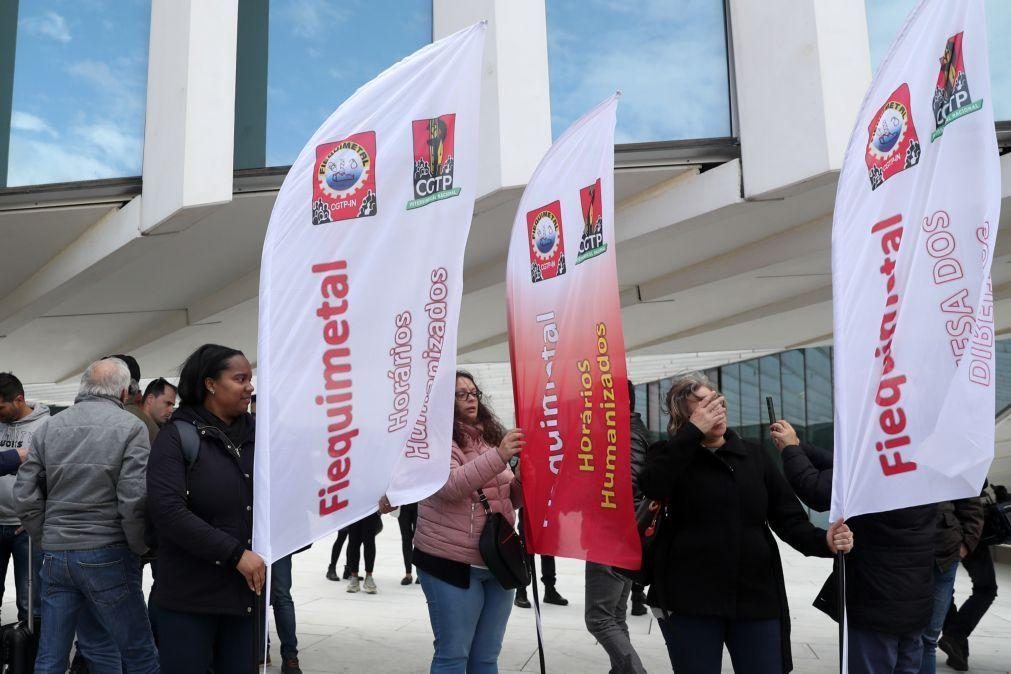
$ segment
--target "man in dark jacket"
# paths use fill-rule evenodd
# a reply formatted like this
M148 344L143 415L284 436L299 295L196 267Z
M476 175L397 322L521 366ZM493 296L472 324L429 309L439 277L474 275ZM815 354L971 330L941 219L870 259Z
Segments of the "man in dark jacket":
M642 497L641 493L638 489L637 477L641 472L645 464L647 450L650 444L650 436L640 414L634 410L635 404L635 397L634 388L630 383L630 404L632 408L630 420L631 426L631 466L633 477L633 485L635 490L636 508L641 503ZM632 608L630 613L634 616L641 616L647 613L645 589L643 585L633 582L631 593Z
M859 543L846 560L846 611L849 639L849 671L853 674L915 674L919 671L923 650L922 634L931 617L933 602L933 573L936 506L929 505L858 516L847 521ZM831 502L833 457L830 451L800 442L794 429L784 420L770 426L770 435L781 452L786 478L799 498L814 511L828 511ZM829 577L815 601L816 606L838 621L837 568Z
M609 655L611 674L645 674L645 669L630 640L626 619L627 604L632 588L632 581L617 573L612 567L586 561L585 576L585 604L584 619L587 628ZM633 384L629 380L628 385L630 406L632 414L630 441L630 462L634 503L637 507L642 498L638 477L645 462L646 443L645 430L639 415L635 413L635 393ZM637 420L641 429L636 429Z
M933 611L930 622L923 636L924 652L920 674L930 674L936 673L936 648L946 614L951 603L955 579L960 560L968 555L979 543L983 519L983 505L978 497L942 502L937 505L937 530L935 538L934 591Z
M125 364L114 358L92 363L84 373L75 405L45 423L33 436L28 458L17 475L14 490L17 513L34 541L40 541L46 557L42 573L42 626L36 672L63 671L76 631L84 635L109 633L131 673L158 673L158 661L141 588L139 555L144 552L145 473L150 449L144 425L122 408L129 389L130 376ZM112 652L99 666L119 671L119 654Z

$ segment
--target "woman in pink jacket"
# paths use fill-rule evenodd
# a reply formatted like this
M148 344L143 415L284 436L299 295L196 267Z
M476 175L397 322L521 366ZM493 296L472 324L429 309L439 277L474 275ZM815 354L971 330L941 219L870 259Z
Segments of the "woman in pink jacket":
M515 591L504 589L485 566L479 552L479 538L485 522L485 513L479 501L478 490L482 489L493 511L502 513L511 523L515 523L514 506L521 502L519 481L508 466L509 459L519 453L524 443L522 430L506 431L482 400L482 395L470 374L457 371L453 443L449 477L445 485L432 496L419 503L414 557L428 605L435 641L435 650L430 674L496 674L498 658Z

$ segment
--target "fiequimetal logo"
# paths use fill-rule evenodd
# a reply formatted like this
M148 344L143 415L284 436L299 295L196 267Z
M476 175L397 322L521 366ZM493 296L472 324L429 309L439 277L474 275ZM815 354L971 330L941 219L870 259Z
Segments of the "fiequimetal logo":
M556 201L527 213L529 249L530 253L532 282L537 282L563 275L566 270L560 201Z
M377 215L377 203L375 169L376 140L374 130L352 135L340 141L322 144L316 147L316 168L313 178L313 192L312 223L316 225L343 220Z
M921 150L910 107L910 95L908 85L904 82L888 98L873 117L868 128L868 142L866 147L865 158L872 190L877 189L888 179L906 169L916 165L919 161Z

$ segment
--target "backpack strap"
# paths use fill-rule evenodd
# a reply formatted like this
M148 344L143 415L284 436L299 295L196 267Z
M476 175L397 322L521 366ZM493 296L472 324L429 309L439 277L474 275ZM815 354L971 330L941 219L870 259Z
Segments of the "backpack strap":
M178 419L172 421L180 437L181 447L186 466L186 490L187 496L189 495L190 475L199 456L200 444L200 438L195 424Z

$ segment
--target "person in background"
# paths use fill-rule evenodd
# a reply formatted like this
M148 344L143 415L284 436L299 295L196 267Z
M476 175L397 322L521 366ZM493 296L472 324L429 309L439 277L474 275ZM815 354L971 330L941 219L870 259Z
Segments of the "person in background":
M118 359L127 366L130 374L130 381L127 399L123 402L125 409L144 423L149 435L149 444L153 443L159 431L159 426L151 416L147 414L143 408L143 398L139 385L141 374L139 364L134 357L122 353L106 357Z
M412 573L413 541L417 523L418 509L416 503L401 505L397 516L401 536L403 561L405 566L405 575L400 584L406 586L416 582L420 583L420 579L414 581Z
M715 674L721 671L724 646L729 650L736 671L752 674L780 674L792 670L789 634L790 623L782 564L773 532L791 546L808 556L830 557L853 548L853 534L843 522L834 523L827 532L812 525L777 466L764 449L746 443L727 427L725 401L702 374L695 373L677 377L666 394L669 440L651 445L639 481L644 497L667 502L668 516L657 532L648 602L656 612L674 670L680 674Z
M376 556L376 537L382 529L381 516L379 512L375 512L349 526L349 541L346 559L350 577L349 583L346 591L350 593L356 593L363 589L368 594L376 594L378 590L373 577L373 573ZM365 579L362 584L359 572L362 552L364 552Z
M307 549L308 546L274 562L271 567L270 603L273 609L274 623L280 643L282 661L281 674L303 674L299 664L295 609L291 593L292 581L292 559L294 555ZM266 655L266 664L270 665L269 644L268 639L268 651ZM260 631L261 636L265 631L265 626L261 624Z
M35 674L64 674L76 630L83 641L97 633L99 641L107 634L118 648L92 652L92 668L102 672L120 672L121 656L131 674L158 673L158 660L142 592L140 556L147 549L144 541L145 473L150 450L145 427L123 409L123 403L129 394L130 374L122 360L104 359L91 364L84 373L75 404L43 425L33 436L28 457L18 474L14 489L17 513L33 540L40 541L45 556L41 573L42 620Z
M166 380L160 377L151 381L145 389L141 409L147 417L153 420L159 429L167 423L174 411L177 399L177 388Z
M453 441L448 480L440 490L418 504L418 524L414 539L414 561L426 597L435 641L430 674L495 674L506 626L512 606L513 591L505 589L486 567L479 551L479 541L486 519L477 491L482 490L492 511L500 513L515 527L515 506L521 502L522 494L519 482L508 466L509 460L520 452L525 442L521 430L506 431L482 400L482 394L470 373L458 371L456 376ZM379 502L380 512L393 511L385 495Z
M932 504L852 517L848 522L861 543L848 557L846 563L846 616L849 639L849 673L854 674L917 674L922 664L923 632L931 617L933 598L934 537L937 506ZM772 440L781 453L785 476L799 498L814 511L824 512L830 509L833 472L833 456L831 451L801 441L792 426L783 419L769 426ZM813 604L838 622L839 618L837 567L826 581Z
M641 503L642 497L638 482L638 476L645 464L646 453L650 443L648 431L640 413L635 410L636 400L635 387L629 380L630 420L631 427L630 436L631 448L630 457L633 476L633 485L636 492L636 507ZM645 589L643 585L632 583L631 590L631 599L632 603L631 614L635 616L641 616L647 613Z
M968 658L969 654L968 639L997 596L996 573L990 547L981 542L962 559L961 563L969 575L972 583L970 595L959 608L954 599L954 595L944 622L942 635L938 641L938 647L947 654L947 665L957 671L968 671ZM984 482L982 496L987 494L988 483Z
M18 621L26 620L28 605L28 579L29 567L33 575L34 611L37 615L40 609L38 572L41 564L42 552L37 545L29 562L29 536L22 526L15 508L14 492L15 474L22 461L27 457L32 436L50 417L49 407L41 403L30 404L26 402L24 389L20 380L11 373L0 373L0 449L13 454L12 469L8 474L0 468L0 552L0 579L5 579L9 562L13 558ZM0 601L5 589L0 584Z
M330 561L326 573L326 578L332 581L339 582L341 577L337 574L336 567L342 550L349 535L350 527L344 527L338 531L338 536L332 545ZM346 581L350 576L350 569L346 563L342 576Z
M952 598L959 562L971 553L979 543L983 521L983 504L979 497L937 503L937 526L935 541L933 612L928 626L923 635L923 655L919 674L935 674L937 645Z
M251 365L240 350L208 343L192 353L182 367L178 390L181 404L154 443L147 475L150 514L158 546L158 572L150 600L158 607L158 638L162 674L200 674L213 668L215 674L248 674L255 669L258 658L258 606L266 572L264 560L251 550L255 418L247 412L253 390ZM195 441L196 457L191 463L183 445ZM195 433L177 426L175 421L191 425Z
M608 654L610 665L609 674L645 674L645 669L631 642L626 621L627 604L632 588L632 581L618 573L611 567L586 561L585 570L585 611L584 616L586 627ZM641 425L641 419L634 413L635 403L635 388L629 380L628 387L631 415L630 456L632 490L636 509L643 498L639 485L639 475L645 463L646 445L644 438L645 428L637 433L636 420Z
M256 412L256 393L251 396L249 407L249 413L255 416Z

